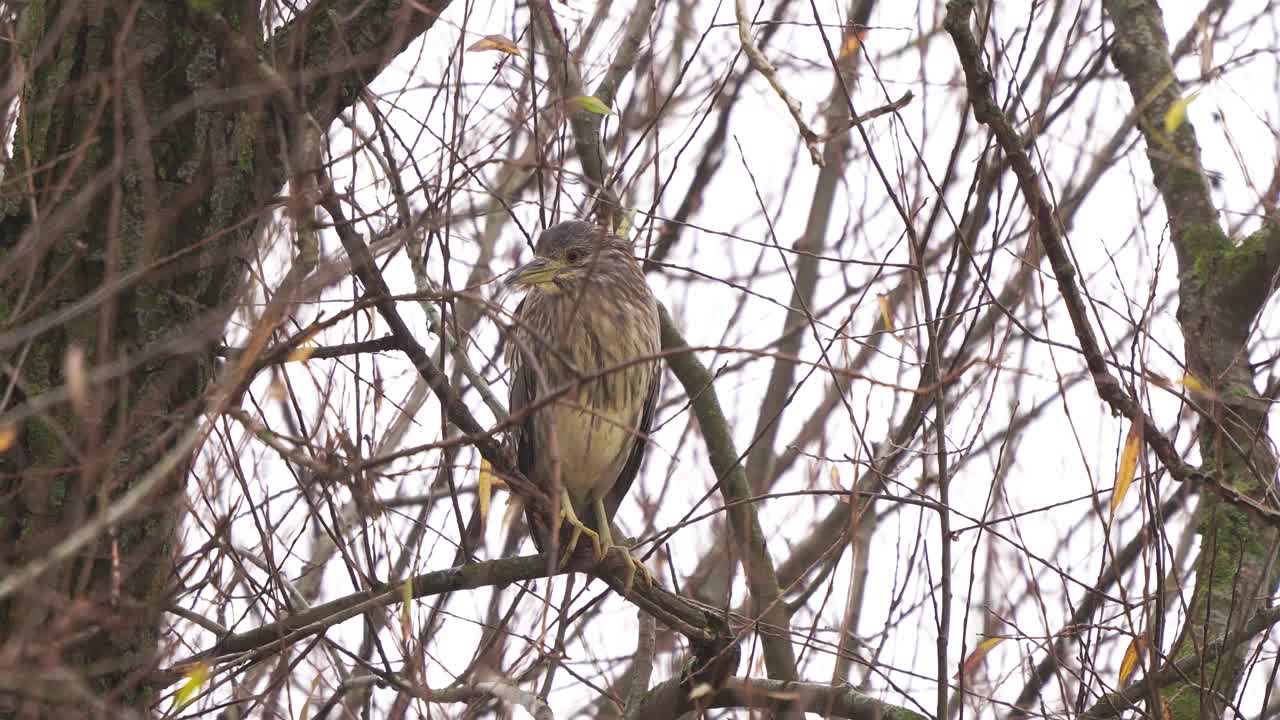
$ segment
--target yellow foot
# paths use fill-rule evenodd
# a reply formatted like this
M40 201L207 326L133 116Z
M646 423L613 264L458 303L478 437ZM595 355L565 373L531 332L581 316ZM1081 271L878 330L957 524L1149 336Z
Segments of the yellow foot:
M594 557L598 560L604 557L607 551L602 545L600 535L595 531L587 527L577 516L573 508L572 503L567 491L562 490L560 517L563 523L567 524L573 528L571 538L561 550L561 557L560 566L563 570L572 557L578 541L584 534L592 541Z
M594 506L601 540L604 550L604 555L597 556L598 560L603 559L611 549L616 549L621 552L627 568L624 583L624 595L630 595L637 572L641 574L646 586L652 587L653 579L650 572L641 561L632 555L629 548L614 543L612 537L610 526L601 499L595 499Z
M647 587L653 587L653 578L650 572L640 559L633 556L628 548L621 546L613 546L620 551L627 566L627 569L624 581L624 595L630 595L633 587L635 577L638 572Z

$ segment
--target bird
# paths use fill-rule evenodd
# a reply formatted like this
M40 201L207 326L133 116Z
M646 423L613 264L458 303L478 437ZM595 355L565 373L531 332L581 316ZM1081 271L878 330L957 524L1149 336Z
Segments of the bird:
M512 271L505 284L526 293L512 315L513 333L505 354L511 372L509 409L518 420L514 433L517 467L530 481L551 495L562 525L572 532L561 553L563 568L583 535L591 540L596 561L603 560L615 546L610 522L643 463L660 388L660 333L658 304L633 253L630 242L597 224L573 219L544 229L536 242L534 259ZM652 575L627 547L621 547L626 566L623 594L630 594L637 571L650 587ZM551 542L546 520L526 510L533 541L540 551Z

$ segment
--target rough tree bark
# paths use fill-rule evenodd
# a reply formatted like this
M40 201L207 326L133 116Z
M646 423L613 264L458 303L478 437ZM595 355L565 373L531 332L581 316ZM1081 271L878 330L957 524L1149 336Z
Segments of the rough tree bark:
M308 112L323 129L408 42L429 29L448 2L318 0L267 40L256 3L228 0L97 3L52 0L24 4L17 19L17 52L25 74L12 160L4 167L0 201L0 410L10 410L12 446L0 456L0 576L45 562L61 541L137 482L199 418L216 367L212 350L246 281L244 258L283 181L290 139ZM185 471L185 460L146 504L66 562L51 562L31 581L0 600L0 717L60 717L147 712L155 697L148 684L167 596L183 581L171 573Z
M1197 670L1147 685L1148 713L1160 712L1176 720L1220 719L1230 709L1244 678L1254 642L1239 640L1275 589L1278 575L1275 551L1278 535L1274 522L1276 457L1268 433L1268 401L1258 392L1248 354L1255 319L1273 291L1280 262L1280 233L1273 218L1247 238L1231 239L1222 229L1192 123L1173 111L1184 97L1173 66L1161 9L1154 0L1104 0L1104 7L1114 30L1109 52L1134 101L1154 181L1169 219L1168 229L1179 263L1177 318L1183 332L1188 381L1186 397L1195 405L1201 466L1194 469L1171 451L1172 445L1111 373L1087 317L1064 236L1023 147L992 95L993 77L983 64L970 26L974 0L950 0L945 27L956 42L976 119L992 128L1003 149L1015 159L1014 169L1024 196L1037 215L1037 226L1099 393L1112 408L1140 426L1145 439L1176 479L1196 482L1202 492L1196 518L1201 539L1192 597L1167 657L1158 657L1154 665L1166 670L1190 661ZM1126 693L1122 703L1107 697L1086 715L1100 718L1121 712L1135 700ZM1145 617L1162 618L1168 614L1158 591ZM1160 627L1144 628L1153 648L1165 648Z
M1203 408L1198 427L1202 467L1219 482L1257 500L1274 504L1276 457L1268 436L1268 402L1259 395L1247 353L1255 319L1274 289L1275 274L1280 261L1280 231L1272 224L1246 238L1234 239L1224 234L1202 162L1193 124L1185 120L1167 134L1169 113L1184 93L1175 75L1161 9L1154 0L1109 0L1103 4L1116 31L1110 54L1142 116L1139 125L1145 141L1153 179L1163 200L1180 269L1178 320L1183 330L1188 371L1205 380L1213 392L1194 398ZM1208 644L1243 627L1277 586L1276 530L1260 518L1207 493L1202 496L1198 516L1202 547L1196 565L1196 583L1186 621L1173 645L1172 660L1201 652ZM1250 644L1244 642L1219 659L1203 663L1197 675L1161 691L1176 720L1222 717L1242 680Z

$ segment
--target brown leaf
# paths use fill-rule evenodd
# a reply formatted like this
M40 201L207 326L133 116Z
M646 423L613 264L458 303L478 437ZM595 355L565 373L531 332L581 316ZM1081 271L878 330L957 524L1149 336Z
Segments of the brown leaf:
M522 57L522 54L514 42L504 36L495 34L485 36L468 47L466 52L498 51L513 56Z
M1142 436L1140 423L1132 422L1124 444L1110 505L1110 513L1113 518L1116 510L1124 498L1135 476L1139 452L1142 445Z
M494 476L489 462L482 458L480 462L477 492L479 507L479 513L482 531L487 527L487 520L489 512Z
M1140 656L1145 650L1146 642L1145 636L1139 635L1132 639L1124 655L1120 668L1118 676L1118 684L1123 686L1127 681L1137 667Z
M89 408L89 384L85 353L83 348L76 344L71 344L67 349L64 356L63 369L67 392L72 405L81 416L87 416Z
M863 26L852 25L849 30L845 35L839 55L839 59L843 59L859 50L866 38L870 29Z
M882 319L886 330L891 333L895 331L892 310L889 303L889 297L885 294L881 294L877 297Z
M969 678L982 663L988 653L1004 640L1004 637L989 637L980 642L963 662L959 671L956 677L962 677Z

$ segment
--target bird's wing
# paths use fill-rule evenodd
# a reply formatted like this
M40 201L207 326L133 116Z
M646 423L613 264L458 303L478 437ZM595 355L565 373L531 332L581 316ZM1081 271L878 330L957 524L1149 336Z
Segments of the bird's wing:
M649 435L653 422L661 386L661 368L659 364L655 369L647 397L644 402L636 433L632 436L632 446L616 481L605 498L604 505L609 518L613 517L639 471L648 445Z
M512 373L510 382L509 411L513 416L535 404L538 385L534 370L526 360L516 342L509 340L507 361ZM512 435L515 444L517 467L524 476L532 482L537 482L534 470L535 459L537 455L534 413L529 413L514 428ZM542 538L546 533L545 526L526 502L526 517L535 546L540 552L543 548ZM524 299L513 313L518 323L523 323Z

